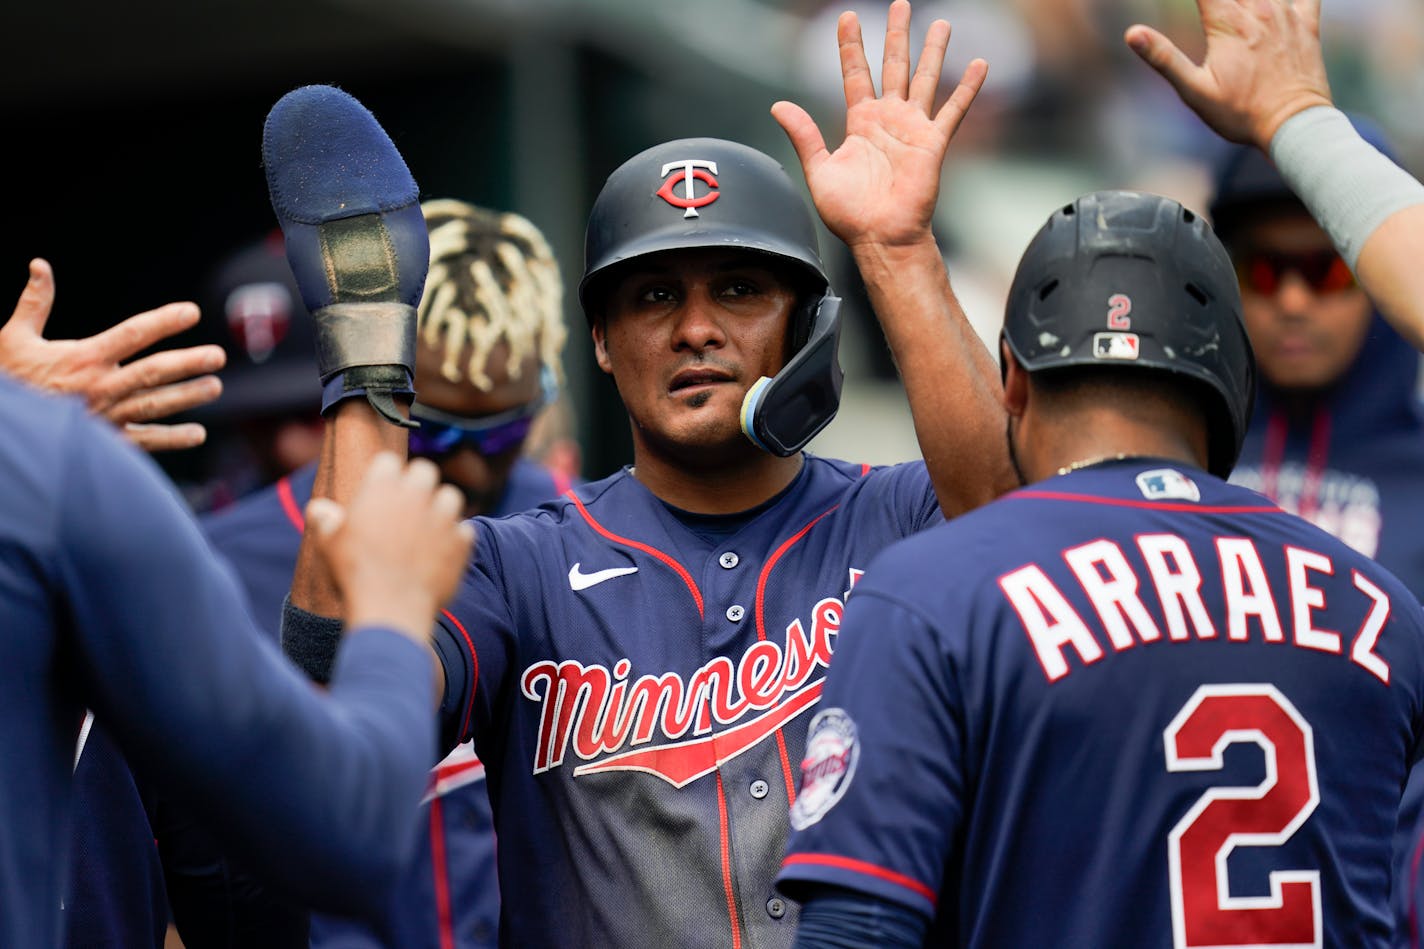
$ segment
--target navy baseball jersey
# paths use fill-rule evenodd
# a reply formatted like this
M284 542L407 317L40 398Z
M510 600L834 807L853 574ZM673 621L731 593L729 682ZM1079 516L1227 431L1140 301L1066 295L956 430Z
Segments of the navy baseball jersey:
M68 883L72 770L86 707L92 708L141 774L192 799L238 851L294 895L335 908L360 907L388 878L411 837L410 820L435 741L428 651L390 629L357 630L345 639L330 695L322 696L251 626L234 576L213 555L179 497L153 462L87 413L79 401L47 397L0 378L0 483L0 664L0 946L51 947L61 944L61 901Z
M441 718L447 748L472 737L486 766L499 843L502 944L523 947L652 945L749 949L790 946L796 914L771 886L782 855L808 713L816 706L839 630L844 599L870 558L885 546L942 518L923 463L876 468L810 457L789 487L759 507L737 515L703 517L663 504L625 470L524 515L479 522L475 557L434 641L448 677Z
M433 769L422 817L423 831L407 871L369 920L315 914L311 920L311 945L316 949L398 945L406 949L474 949L496 945L499 911L493 828L483 766L467 741ZM291 586L304 520L303 513L311 495L317 469L312 464L235 504L200 519L213 547L228 557L244 586L258 623L277 641L283 599ZM569 488L568 481L527 459L516 461L495 514L527 510Z
M1414 597L1381 566L1255 494L1188 467L1139 459L1084 469L1030 486L884 553L854 592L820 710L810 724L793 834L777 885L797 899L820 885L868 894L932 917L929 946L1386 946L1391 941L1391 838L1406 774L1419 755L1424 709L1424 618Z

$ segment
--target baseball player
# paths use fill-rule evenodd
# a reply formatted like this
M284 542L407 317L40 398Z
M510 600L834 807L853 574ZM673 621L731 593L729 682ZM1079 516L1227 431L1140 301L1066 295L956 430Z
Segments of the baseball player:
M491 211L457 200L437 199L421 204L430 235L431 267L420 306L416 372L419 401L412 411L422 425L412 433L410 451L437 464L443 481L462 491L466 516L508 514L527 509L568 489L571 483L524 457L522 450L538 413L557 398L565 336L559 266L539 229L521 215ZM376 922L319 915L311 919L312 947L380 945L455 947L494 945L497 940L499 905L494 863L495 845L482 763L466 741L433 770L419 845L399 885L382 899ZM310 498L316 474L314 463L228 508L200 520L210 540L234 565L256 615L276 642L283 599L291 585L303 526L302 512Z
M909 4L891 6L881 96L875 94L853 14L839 23L848 109L846 141L831 153L806 112L786 102L772 108L796 148L821 218L853 250L902 371L928 462L878 468L813 457L800 449L834 414L840 379L835 350L838 325L807 208L795 184L770 157L733 142L701 138L662 143L631 158L610 175L590 214L580 289L599 366L613 377L630 416L635 464L524 515L477 522L477 554L435 636L446 684L440 713L446 748L472 737L486 767L499 843L502 945L788 947L796 911L771 888L784 843L806 714L817 705L847 596L871 556L885 545L988 498L1008 478L994 365L955 302L929 227L945 149L985 74L976 60L940 111L933 104L950 27L935 22L912 79L908 44ZM339 494L342 471L359 468L370 443L403 444L405 435L357 398L335 408L318 482ZM283 637L317 636L335 604L300 559Z
M1424 186L1364 139L1343 113L1333 107L1319 39L1320 0L1202 0L1198 3L1206 40L1205 60L1198 66L1160 32L1139 23L1126 30L1125 42L1172 85L1186 104L1220 135L1234 142L1253 145L1268 153L1285 179L1334 242L1382 313L1418 348L1424 349L1424 272L1417 264L1424 255Z
M375 897L394 874L410 840L410 815L422 790L433 737L428 619L453 590L459 572L448 561L468 554L471 536L457 524L458 495L435 490L434 467L419 461L406 470L391 456L379 460L347 510L313 504L314 535L343 591L350 629L329 696L319 695L252 629L231 571L215 560L178 496L152 462L86 413L81 402L35 393L8 378L0 379L0 412L8 436L0 450L4 479L0 581L4 588L0 645L0 756L7 764L0 792L0 945L32 948L61 945L61 899L67 874L69 786L87 707L105 721L135 767L194 801L233 846L286 890L325 906L353 908Z
M878 556L852 596L820 709L811 721L780 889L805 903L797 946L1387 946L1392 936L1390 849L1401 790L1424 733L1424 612L1402 583L1370 559L1255 493L1223 482L1239 455L1255 379L1232 264L1204 221L1169 198L1132 192L1096 192L1059 209L1028 246L1010 289L1002 346L1011 451L1025 488Z

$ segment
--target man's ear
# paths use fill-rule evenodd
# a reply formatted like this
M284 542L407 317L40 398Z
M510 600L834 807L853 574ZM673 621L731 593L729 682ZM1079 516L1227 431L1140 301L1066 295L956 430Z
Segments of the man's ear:
M1027 404L1029 392L1029 374L1022 366L1012 352L1006 341L1000 340L1000 364L1003 368L1004 378L1004 404L1008 415L1016 417L1022 416Z
M612 375L612 368L608 353L606 333L606 319L600 315L594 317L591 322L591 334L596 361L600 369L607 374Z

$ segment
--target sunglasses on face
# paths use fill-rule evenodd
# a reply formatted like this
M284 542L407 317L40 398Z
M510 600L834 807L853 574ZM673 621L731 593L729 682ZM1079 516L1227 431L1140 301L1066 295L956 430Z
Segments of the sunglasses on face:
M468 445L482 456L494 456L520 447L529 434L537 413L557 396L557 384L547 366L541 379L542 389L540 396L530 402L504 412L478 417L461 416L434 409L416 402L411 405L411 416L421 425L409 432L409 449L412 455L429 458L440 458Z
M1353 288L1357 283L1346 262L1332 249L1321 249L1315 251L1294 253L1254 250L1238 252L1235 256L1237 275L1243 289L1267 296L1274 295L1279 289L1286 274L1292 272L1298 274L1314 294L1330 294Z

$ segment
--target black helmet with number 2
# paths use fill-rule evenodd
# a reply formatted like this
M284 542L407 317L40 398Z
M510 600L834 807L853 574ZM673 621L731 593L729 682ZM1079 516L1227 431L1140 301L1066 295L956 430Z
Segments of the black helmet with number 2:
M1002 336L1017 360L1029 372L1075 366L1125 366L1174 373L1203 383L1212 396L1207 408L1209 472L1225 479L1238 459L1254 400L1255 362L1241 315L1241 299L1235 271L1225 248L1203 219L1174 200L1154 194L1126 191L1103 191L1086 195L1056 211L1031 241L1020 262L1009 293Z
M820 257L814 221L800 192L778 161L748 146L713 138L689 138L660 144L631 157L609 176L590 213L585 242L585 270L578 289L579 300L590 322L598 316L606 283L626 262L673 249L727 248L772 256L801 276L811 289L793 317L792 356L775 378L764 377L752 385L743 400L742 431L761 449L784 456L796 453L833 419L839 404L843 373L838 361L839 299L833 296Z

